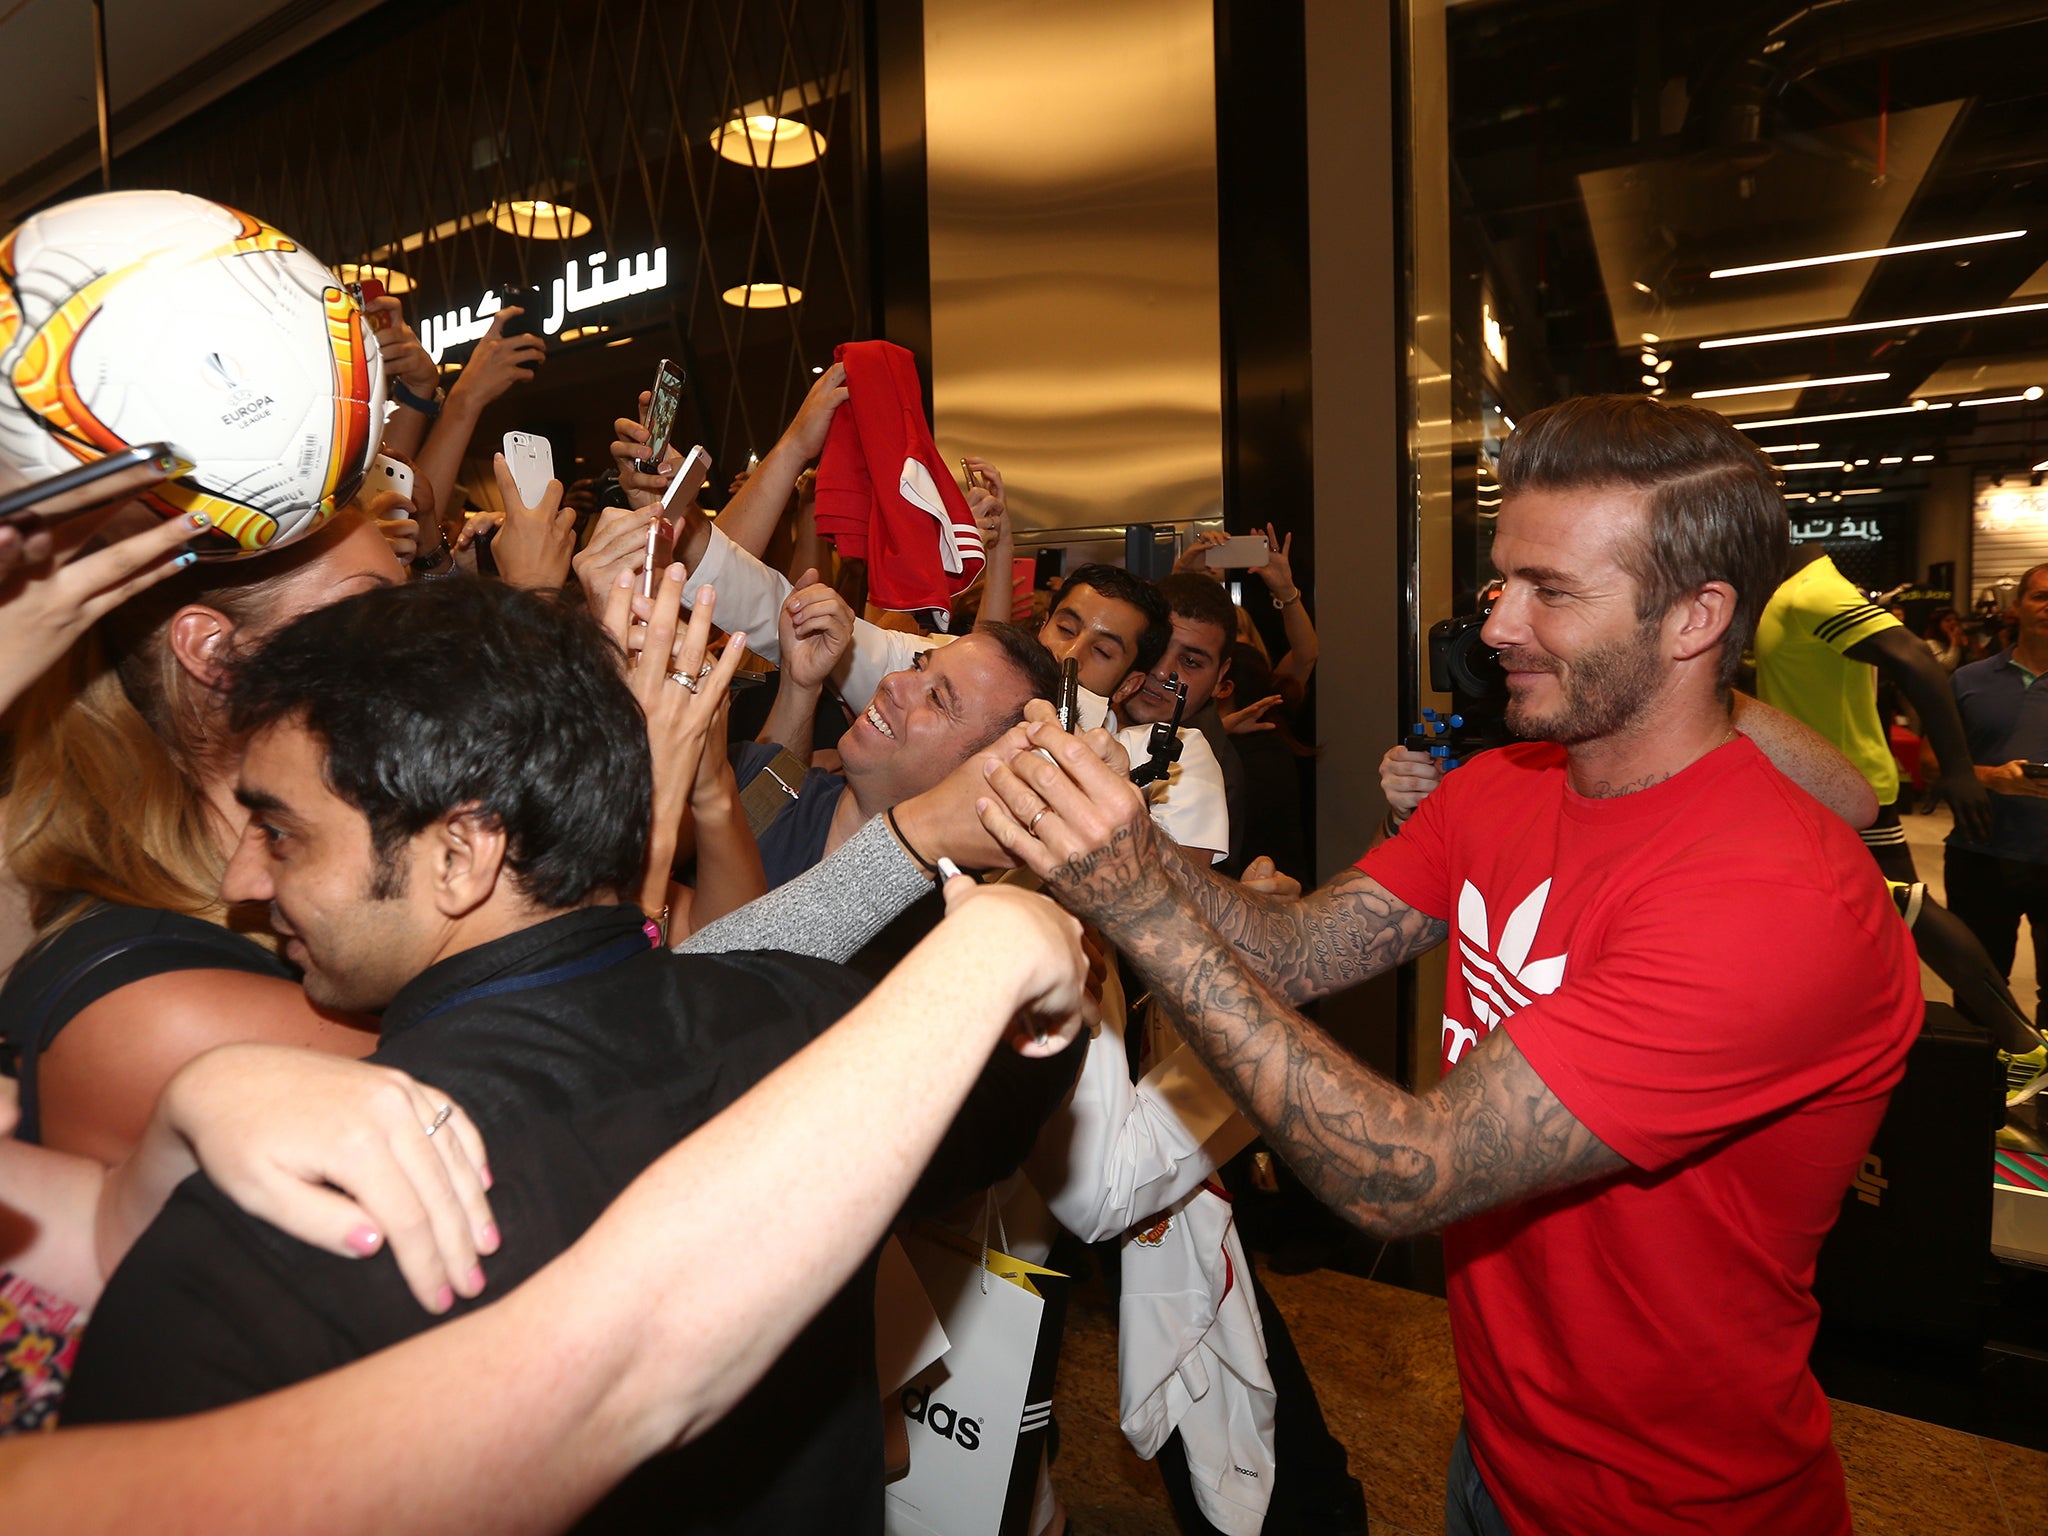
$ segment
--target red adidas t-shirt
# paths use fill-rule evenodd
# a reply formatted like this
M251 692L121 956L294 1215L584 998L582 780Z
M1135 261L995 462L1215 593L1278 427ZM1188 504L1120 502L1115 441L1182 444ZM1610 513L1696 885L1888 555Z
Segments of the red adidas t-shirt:
M1445 1233L1453 1334L1474 1461L1516 1533L1848 1533L1849 1514L1825 1398L1806 1363L1819 1311L1809 1291L1817 1252L1878 1125L1922 1016L1916 956L1873 862L1855 834L1738 737L1663 784L1619 798L1591 801L1568 788L1564 749L1534 742L1492 750L1451 774L1396 836L1359 865L1405 903L1452 924L1442 1039L1446 1070L1493 1027L1504 1027L1559 1101L1633 1167L1616 1176L1468 1219Z

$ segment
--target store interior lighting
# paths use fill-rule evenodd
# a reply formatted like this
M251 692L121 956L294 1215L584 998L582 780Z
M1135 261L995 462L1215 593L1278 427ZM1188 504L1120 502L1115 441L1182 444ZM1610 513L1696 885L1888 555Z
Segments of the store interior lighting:
M814 163L826 150L826 138L803 121L771 114L755 114L729 119L712 132L709 143L716 153L730 162L765 169L786 169Z
M358 283L369 280L381 283L388 295L401 296L412 291L415 285L410 277L402 271L382 265L343 262L338 264L334 269L339 279L346 283Z
M1740 430L1749 431L1844 420L1861 419L1918 413L1932 408L1924 399L1905 406L1766 419L1734 423Z
M795 286L777 282L750 282L727 289L720 295L724 303L744 309L772 309L788 307L801 301L802 291Z
M1806 442L1776 445L1759 445L1759 450L1767 454L1815 451L1820 445L1816 442Z
M1788 463L1780 466L1781 472L1812 471L1830 469L1838 469L1846 467L1846 461L1839 459L1835 460L1819 460Z
M1994 233L1852 251L1820 256L1710 270L1709 279L1720 279L1797 269L1889 256L1961 247L2023 238L2029 231L2021 229Z
M491 224L501 232L523 238L542 240L569 240L587 235L593 226L590 218L565 204L544 199L518 199L492 205Z
M1725 398L1754 394L1768 394L1834 386L1883 381L1892 377L1888 371L1838 376L1789 380L1766 384L1722 388L1695 392L1691 398L1698 400L1702 399Z
M1932 324L2001 317L2048 310L2048 300L1970 310L1823 326L1711 339L1698 343L1702 351L1777 342L1896 329L1908 329Z

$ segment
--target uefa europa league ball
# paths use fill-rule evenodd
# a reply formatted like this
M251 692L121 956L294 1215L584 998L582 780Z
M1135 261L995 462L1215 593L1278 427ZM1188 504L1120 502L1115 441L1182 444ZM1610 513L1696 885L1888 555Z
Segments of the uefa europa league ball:
M214 525L197 546L206 558L231 559L281 546L321 526L362 484L382 432L384 385L377 341L353 301L326 267L292 240L250 216L193 195L136 190L84 197L36 214L0 241L0 459L31 480L46 478L130 446L165 441L195 468L142 499L163 518L204 511Z

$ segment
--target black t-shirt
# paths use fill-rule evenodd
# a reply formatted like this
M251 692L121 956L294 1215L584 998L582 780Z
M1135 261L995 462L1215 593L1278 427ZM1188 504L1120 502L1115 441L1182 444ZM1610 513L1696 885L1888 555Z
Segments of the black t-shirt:
M296 970L254 941L210 922L182 914L102 902L78 920L22 956L0 991L0 1060L7 1074L22 1079L21 1122L16 1134L24 1141L40 1141L40 1111L34 1062L73 1018L97 1001L134 982L178 971L201 969L240 971L297 982Z
M458 1301L452 1317L504 1295L574 1241L634 1176L841 1016L867 990L865 981L839 966L783 954L679 955L648 947L636 908L610 907L575 911L435 965L407 986L386 1011L376 1061L402 1069L458 1099L485 1135L495 1183L490 1197L505 1246L484 1262L489 1287L477 1302ZM110 1280L82 1346L62 1416L69 1425L146 1419L208 1409L288 1385L419 1333L437 1321L414 1301L388 1254L352 1261L310 1247L239 1211L201 1174L183 1183ZM587 1517L584 1530L767 1532L881 1531L883 1453L874 1369L872 1265L865 1265L726 1420L689 1448L652 1460ZM569 1314L530 1344L536 1355L575 1347L583 1319Z

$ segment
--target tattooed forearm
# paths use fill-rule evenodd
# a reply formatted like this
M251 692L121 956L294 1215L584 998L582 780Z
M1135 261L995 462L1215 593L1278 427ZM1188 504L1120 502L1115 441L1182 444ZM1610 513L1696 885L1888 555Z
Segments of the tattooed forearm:
M1207 923L1242 955L1260 978L1291 1002L1301 1002L1345 988L1401 964L1444 941L1447 924L1408 907L1358 870L1348 870L1324 887L1298 899L1265 897L1222 878L1168 841L1166 865Z
M1624 1161L1584 1128L1549 1091L1504 1031L1496 1031L1432 1092L1417 1098L1383 1079L1286 1006L1203 922L1191 895L1162 881L1165 896L1153 903L1141 931L1124 935L1124 945L1152 988L1176 1010L1181 1030L1268 1139L1323 1202L1375 1236L1400 1237L1436 1229L1477 1212L1619 1169Z

